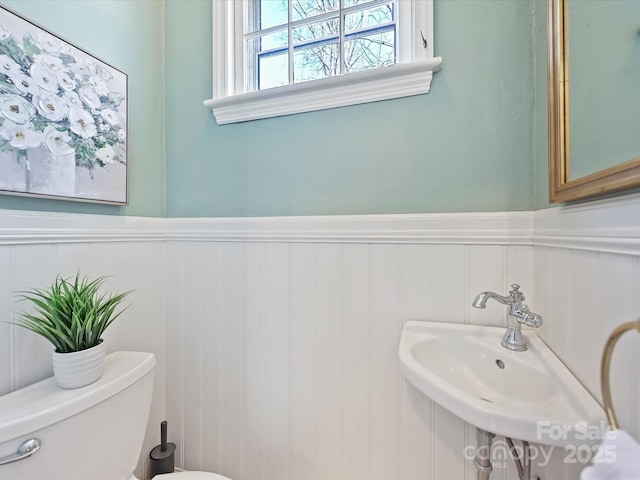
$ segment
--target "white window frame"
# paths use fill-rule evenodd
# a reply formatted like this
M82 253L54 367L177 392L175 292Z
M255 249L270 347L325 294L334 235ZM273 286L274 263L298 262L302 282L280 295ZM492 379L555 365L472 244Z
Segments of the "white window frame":
M204 101L204 105L211 108L218 124L226 124L358 104L428 93L433 73L439 69L443 58L434 56L433 39L433 0L402 0L398 21L399 45L398 64L326 78L250 92L244 92L243 0L212 0L213 18L213 98ZM423 37L428 44L424 48Z

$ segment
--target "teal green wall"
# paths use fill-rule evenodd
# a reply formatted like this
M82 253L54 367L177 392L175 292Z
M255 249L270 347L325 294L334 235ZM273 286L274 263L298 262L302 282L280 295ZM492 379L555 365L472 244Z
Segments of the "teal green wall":
M534 109L536 103L532 33L533 0L435 0L435 51L444 58L442 70L434 75L431 94L414 97L218 127L210 111L201 105L203 100L211 97L211 0L86 1L11 0L4 4L129 73L129 112L130 206L118 207L71 202L0 196L0 208L7 208L152 216L242 216L528 210L534 208Z
M431 94L232 125L217 126L210 110L202 107L202 101L211 97L211 0L165 1L167 215L171 217L196 216L247 216L529 210L534 206L533 122L534 86L531 1L481 0L435 0L435 51L444 58L442 70L434 75Z
M548 200L549 196L548 165L549 158L548 147L548 114L547 81L547 23L546 19L547 7L547 0L534 0L534 20L533 37L534 53L535 85L534 127L533 136L534 141L533 158L535 174L534 179L535 200L534 209L541 209L553 206Z
M129 206L123 207L0 195L0 208L149 216L163 216L165 212L164 178L165 174L164 143L163 22L163 2L159 0L142 1L88 0L3 0L4 5L102 59L128 74L129 78L129 142L128 147L129 169Z

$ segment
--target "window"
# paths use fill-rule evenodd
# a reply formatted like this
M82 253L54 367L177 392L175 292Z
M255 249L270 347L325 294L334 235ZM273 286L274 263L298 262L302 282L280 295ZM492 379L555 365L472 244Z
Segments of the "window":
M442 58L433 57L432 0L212 0L214 17L214 98L204 103L213 109L218 124L236 122L388 99L428 92L432 75L439 67Z
M248 27L244 36L246 52L245 63L247 70L245 90L251 91L286 85L395 64L397 51L396 33L397 27L397 0L381 3L374 0L260 0L254 2L254 8L248 11L247 19Z

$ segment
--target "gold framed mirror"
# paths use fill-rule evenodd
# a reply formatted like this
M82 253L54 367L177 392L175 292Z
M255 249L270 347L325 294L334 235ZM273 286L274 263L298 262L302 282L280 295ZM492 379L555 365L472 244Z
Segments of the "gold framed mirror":
M580 71L569 71L569 0L547 0L548 40L548 89L549 131L549 202L568 202L606 194L640 186L640 131L637 120L637 109L634 113L636 121L632 123L637 131L637 150L618 161L617 155L605 154L611 165L580 176L570 174L581 169L571 168L572 161L577 168L580 155L571 156L575 149L571 148L570 136L588 138L592 135L607 135L601 128L595 132L572 130L570 121L572 113L576 114L576 118L582 120L570 107L570 73L579 80ZM640 25L636 25L634 31L625 31L625 52L633 53L622 60L631 63L640 54L640 36L637 29ZM589 67L591 72L606 68L597 62L601 57L594 54ZM615 87L608 84L599 86L601 91ZM590 44L581 46L586 50L594 46L589 39ZM615 111L615 104L609 105L608 111ZM601 125L607 121L606 117L599 119ZM588 97L578 100L585 103L589 101ZM603 38L593 38L592 42L599 42ZM599 7L610 2L600 2ZM610 72L613 79L617 72Z

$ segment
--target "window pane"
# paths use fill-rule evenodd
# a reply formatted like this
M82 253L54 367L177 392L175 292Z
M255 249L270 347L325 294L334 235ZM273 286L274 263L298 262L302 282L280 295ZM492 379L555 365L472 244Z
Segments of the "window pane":
M288 20L288 0L260 0L260 17L258 25L255 30L260 30L272 27L274 26L287 24Z
M285 51L285 54L258 56L259 70L259 82L258 89L262 90L288 84L288 56Z
M294 56L294 82L297 83L333 76L339 73L339 50L337 42L317 47L302 49L295 51Z
M278 48L288 48L288 30L283 30L278 32L260 37L257 37L259 43L258 45L259 51L265 51Z
M339 23L338 19L332 19L326 21L318 22L294 28L292 31L294 41L294 45L322 39L328 39L337 40L339 35Z
M397 0L387 0L382 3L372 0L249 0L248 20L258 31L267 28L277 31L247 39L245 80L247 91L259 90L289 84L290 75L296 83L385 66L396 63L396 16ZM289 13L293 20L304 24L291 28L291 38L287 27ZM347 14L340 15L341 2L343 7L355 10ZM340 36L341 21L344 21L344 38ZM315 17L319 15L326 15L320 22ZM292 63L293 72L288 71ZM293 52L289 50L292 41ZM293 58L288 57L289 53L293 54Z
M395 32L392 30L349 39L345 41L345 73L359 71L382 66L390 65L395 63Z
M307 18L329 12L335 11L339 9L339 0L291 0L292 4L292 16L294 21Z
M345 32L347 33L357 31L363 29L375 27L379 25L391 22L394 20L393 9L393 4L387 4L370 9L361 11L346 15L345 18Z
M374 0L344 0L344 8L347 8L355 5L359 5L367 3L372 1Z

